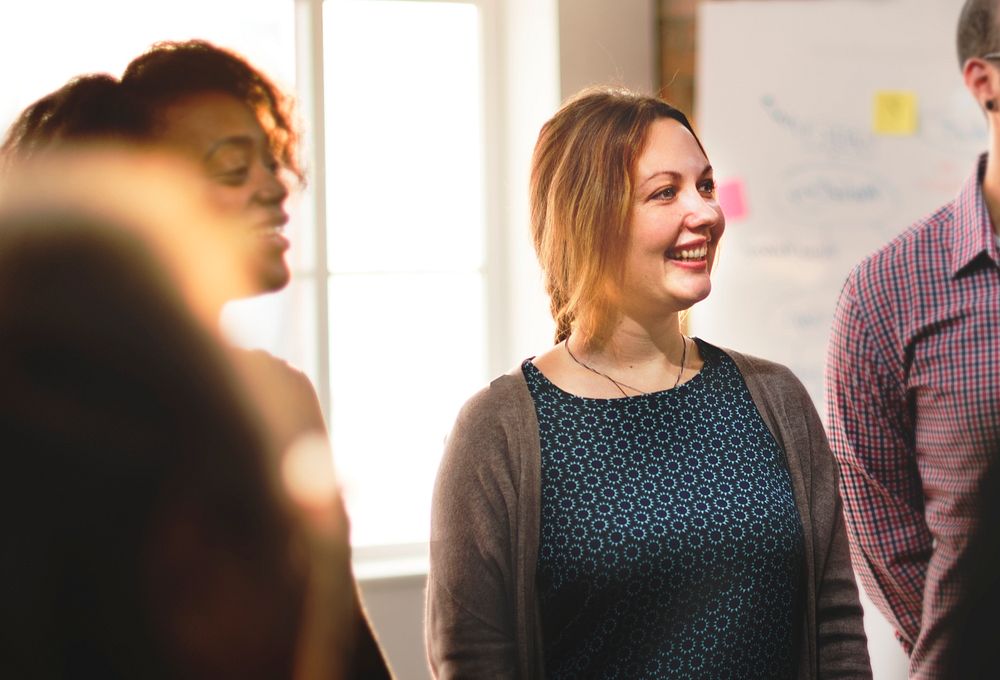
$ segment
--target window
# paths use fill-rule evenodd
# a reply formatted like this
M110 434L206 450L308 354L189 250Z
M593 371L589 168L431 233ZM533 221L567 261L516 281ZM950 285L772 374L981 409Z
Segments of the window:
M431 492L443 441L462 402L486 380L486 318L483 89L479 9L474 3L394 0L327 0L324 6L324 42L327 234L329 274L330 425L333 445L352 518L352 534L355 545L419 542L427 539Z

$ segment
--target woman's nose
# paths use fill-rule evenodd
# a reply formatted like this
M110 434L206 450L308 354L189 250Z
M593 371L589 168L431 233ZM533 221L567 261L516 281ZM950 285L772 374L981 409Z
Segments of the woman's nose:
M695 230L714 227L722 218L722 214L717 202L713 199L707 199L700 193L696 193L689 197L686 206L687 210L684 223L687 228Z
M267 167L263 167L259 169L261 174L256 192L255 193L255 198L262 203L271 204L282 204L287 197L289 192L286 184L282 181L277 172Z

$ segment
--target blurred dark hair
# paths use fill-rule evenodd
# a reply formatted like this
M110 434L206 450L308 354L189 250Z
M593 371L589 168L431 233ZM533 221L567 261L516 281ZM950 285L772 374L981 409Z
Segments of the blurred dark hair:
M265 445L249 409L241 403L221 346L192 318L160 263L136 234L78 215L33 213L0 217L0 447L4 461L0 495L3 540L0 549L0 677L72 678L287 677L296 636L302 586L291 565L291 526L268 475Z
M2 147L2 153L26 157L55 142L79 140L128 139L140 138L146 126L140 111L125 101L118 81L108 74L93 74L74 78L62 87L38 100L25 109L10 127Z
M267 136L274 156L283 167L302 179L303 174L297 158L299 137L292 114L292 101L265 75L236 53L202 40L159 42L129 64L120 80L106 74L87 75L75 78L61 88L30 105L11 126L0 150L5 156L27 156L55 141L86 141L112 137L130 141L156 138L160 114L165 107L189 96L208 93L220 93L234 97L253 111Z

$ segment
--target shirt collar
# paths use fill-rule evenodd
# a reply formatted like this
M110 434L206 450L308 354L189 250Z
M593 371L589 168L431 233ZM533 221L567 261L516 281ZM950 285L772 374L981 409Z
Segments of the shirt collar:
M956 276L975 259L984 253L988 255L996 266L1000 266L1000 253L982 192L982 182L986 167L987 154L982 154L978 161L976 170L964 184L956 199L951 257L951 274Z

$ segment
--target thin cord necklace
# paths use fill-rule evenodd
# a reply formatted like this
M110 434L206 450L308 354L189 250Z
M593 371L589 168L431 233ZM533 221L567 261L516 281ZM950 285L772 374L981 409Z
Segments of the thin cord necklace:
M563 343L566 350L573 361L585 369L594 373L610 381L619 391L625 397L629 397L624 388L627 388L641 395L648 395L649 393L617 380L585 363L576 357L571 350L568 343L568 336ZM682 335L682 341L683 345L682 354L682 359L679 371L672 388L676 388L679 384L684 371L686 364L687 340L686 336Z

